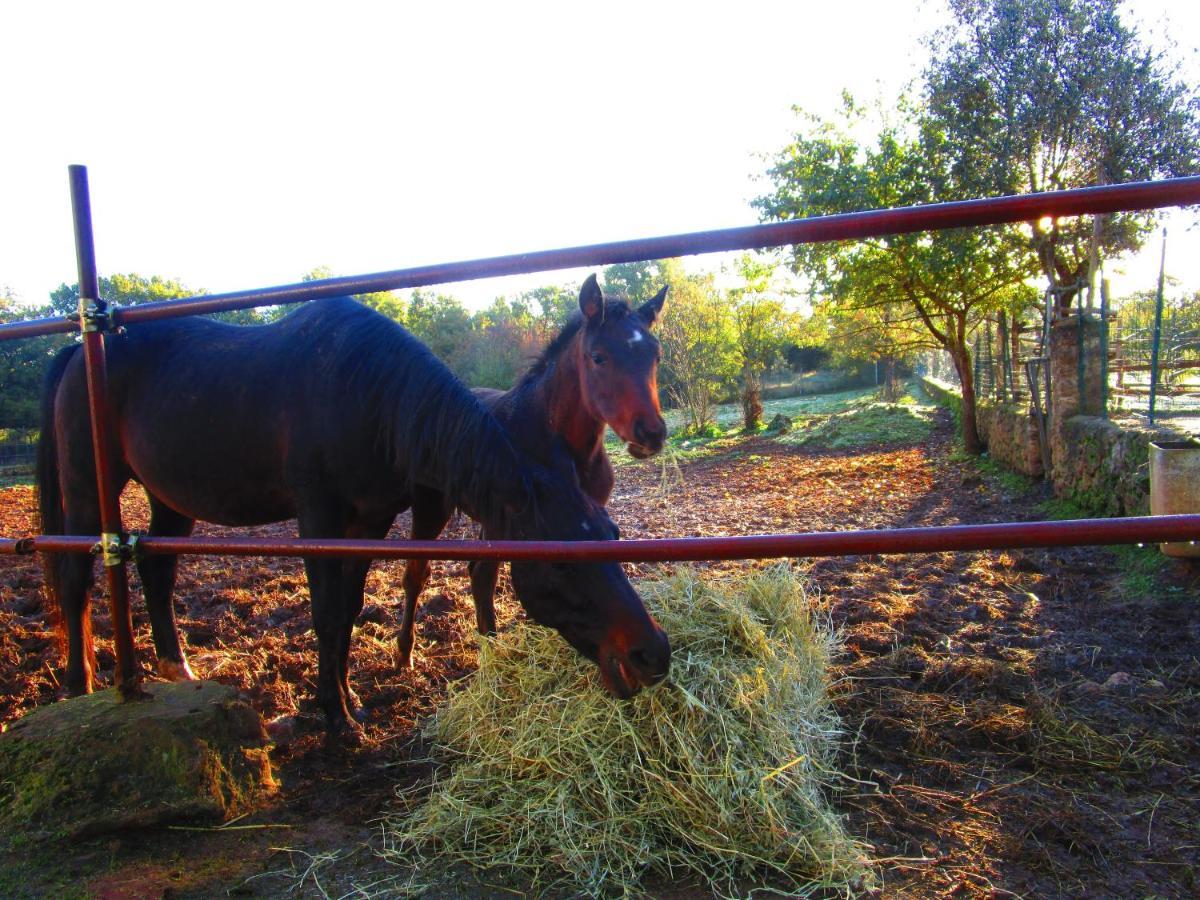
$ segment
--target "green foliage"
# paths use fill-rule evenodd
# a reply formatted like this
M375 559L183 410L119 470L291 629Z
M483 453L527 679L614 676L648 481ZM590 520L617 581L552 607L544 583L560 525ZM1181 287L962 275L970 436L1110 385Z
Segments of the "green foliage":
M787 308L781 291L772 283L776 266L764 258L745 254L738 260L737 269L743 283L727 292L733 311L742 382L743 425L747 431L757 428L762 413L761 388L762 375L780 360L785 350L796 342L800 333L800 316Z
M457 298L416 288L412 293L407 312L407 327L414 335L428 346L441 359L448 362L465 342L466 335L470 332L471 326L470 316Z
M1121 0L950 0L956 24L931 39L932 58L926 74L930 126L944 137L955 181L977 196L1064 189L1192 174L1200 170L1200 126L1196 90L1178 79L1179 69L1166 55L1145 46L1136 30L1120 20ZM1153 212L1104 216L1095 224L1085 217L1063 220L1031 230L1027 236L1051 285L1068 285L1087 275L1091 253L1111 255L1140 247L1153 220ZM1060 302L1070 304L1069 290Z
M631 298L649 298L654 294L664 281L670 282L665 265L662 261L644 261L611 265L603 270L603 282L606 293Z
M863 397L848 403L843 411L807 422L805 427L783 435L779 439L781 443L829 449L842 449L893 444L909 444L925 440L932 431L934 407L916 405L914 401L889 403L877 401L872 397Z
M39 420L39 397L44 370L55 353L72 340L68 335L53 335L0 342L0 386L0 431L7 428L28 429L37 427ZM19 304L7 290L0 289L0 324L57 315L51 307L30 307Z
M806 275L825 302L831 338L855 337L849 345L878 359L900 359L924 347L938 346L951 353L962 384L967 413L963 420L963 442L973 453L982 449L975 420L973 375L968 340L985 315L1012 303L1014 287L1035 271L1033 258L1012 226L953 230L870 239L797 245L793 250L792 267ZM776 155L768 174L774 190L754 201L766 220L778 220L965 199L962 187L955 179L944 135L930 126L922 111L902 98L894 112L880 112L872 119L847 96L840 119L829 123L807 115L793 141ZM865 142L857 136L872 130L876 137Z
M686 415L685 431L698 432L711 422L714 408L720 397L733 383L740 368L736 324L732 309L717 290L712 275L697 276L687 275L678 259L661 262L662 277L671 287L670 308L658 328L663 350L659 384Z
M741 426L740 404L725 404L714 407L710 423L696 432L684 429L685 413L680 410L667 410L666 417L670 434L665 454L668 464L723 454L740 455L747 440L765 439L793 445L802 445L812 450L922 442L927 439L933 427L936 408L911 383L896 403L879 403L875 387L825 394L764 401L764 418L769 420L779 413L792 419L792 430L784 433L760 431L748 435ZM616 465L662 464L635 462L621 452L621 443L610 432L607 446Z

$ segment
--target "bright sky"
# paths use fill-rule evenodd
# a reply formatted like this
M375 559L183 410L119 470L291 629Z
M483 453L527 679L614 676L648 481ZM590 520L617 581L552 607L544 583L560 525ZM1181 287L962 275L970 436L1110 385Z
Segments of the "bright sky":
M0 283L28 302L41 302L58 283L75 281L66 166L78 162L89 166L100 273L158 274L215 292L294 282L317 265L352 274L587 243L752 224L762 155L782 147L793 130L792 104L828 114L845 87L861 98L890 97L919 72L926 58L918 39L939 21L940 2L759 2L459 3L149 2L66 3L43 0L0 5ZM1200 4L1192 0L1137 0L1130 8L1160 34L1166 26L1195 73ZM580 271L449 286L472 306L531 285L580 279ZM1175 224L1168 247L1168 271L1200 287L1200 232L1185 233ZM1152 287L1157 268L1157 238L1137 278Z

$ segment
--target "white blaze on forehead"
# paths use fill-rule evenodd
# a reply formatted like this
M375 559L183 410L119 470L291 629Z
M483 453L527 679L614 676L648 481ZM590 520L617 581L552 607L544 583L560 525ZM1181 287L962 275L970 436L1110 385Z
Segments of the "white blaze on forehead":
M643 332L634 326L631 330L631 337L629 338L627 343L631 346L635 343L643 340L644 338Z
M590 526L586 520L581 522L582 529L586 532L591 531Z

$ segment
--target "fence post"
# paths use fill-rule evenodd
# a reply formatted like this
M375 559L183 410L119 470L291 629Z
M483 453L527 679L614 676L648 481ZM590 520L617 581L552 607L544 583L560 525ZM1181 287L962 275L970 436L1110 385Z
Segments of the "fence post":
M79 323L82 333L102 532L98 549L105 571L111 607L116 664L115 680L119 695L126 700L142 697L132 630L127 567L119 498L112 477L112 459L116 443L113 437L108 388L104 335L110 324L106 303L100 298L95 256L86 166L71 165L69 175L79 281Z
M1108 346L1109 326L1109 282L1107 278L1102 278L1100 285L1101 302L1100 307L1101 326L1100 335L1101 394L1100 410L1099 414L1101 418L1108 418L1107 408L1109 392Z
M1152 338L1148 420L1151 425L1155 424L1156 397L1159 374L1159 355L1161 339L1165 273L1165 256L1167 232L1164 228L1160 264L1160 270L1156 295L1155 316Z

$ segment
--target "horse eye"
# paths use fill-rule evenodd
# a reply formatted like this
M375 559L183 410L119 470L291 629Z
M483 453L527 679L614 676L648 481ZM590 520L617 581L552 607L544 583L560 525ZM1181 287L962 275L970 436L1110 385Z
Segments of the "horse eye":
M592 353L591 358L594 364L599 365L603 365L606 361L606 357L601 353Z

